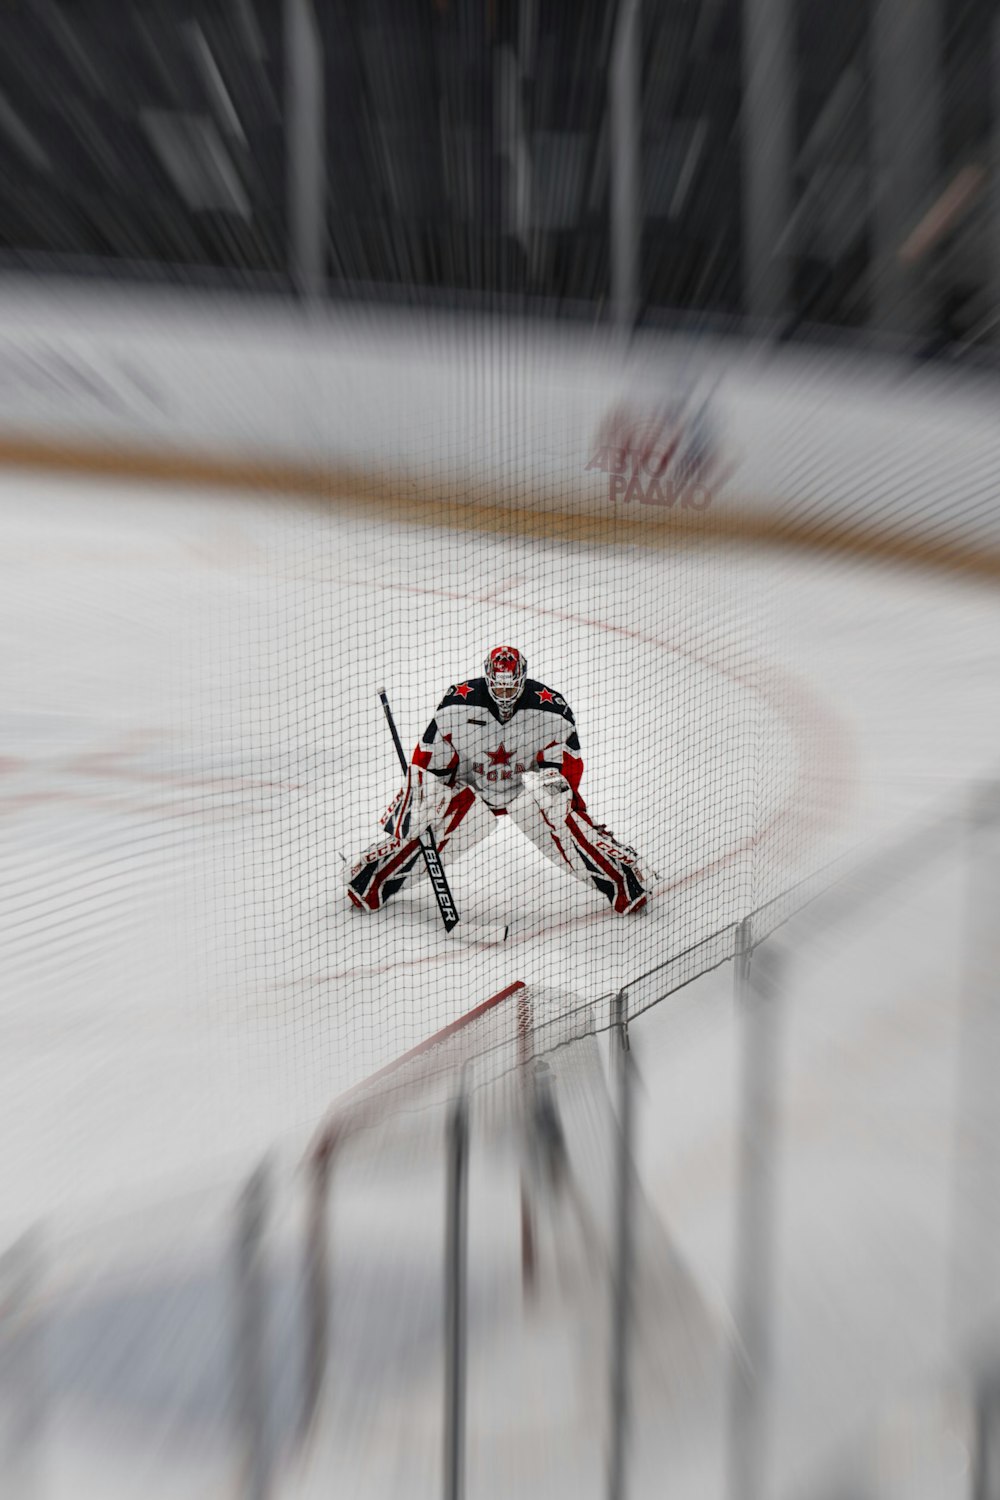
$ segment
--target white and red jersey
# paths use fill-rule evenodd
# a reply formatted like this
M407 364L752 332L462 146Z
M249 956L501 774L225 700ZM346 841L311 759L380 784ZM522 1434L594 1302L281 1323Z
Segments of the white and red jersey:
M476 677L450 687L413 754L412 764L432 774L448 786L469 786L493 809L502 810L520 794L523 774L552 766L563 774L572 789L574 809L586 811L579 791L583 767L574 717L564 697L537 681L528 678L511 717L503 722L487 688L485 677Z

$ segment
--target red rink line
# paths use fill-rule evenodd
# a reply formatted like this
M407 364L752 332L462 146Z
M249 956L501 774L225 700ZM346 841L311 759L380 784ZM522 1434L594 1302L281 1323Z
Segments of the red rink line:
M516 993L526 989L525 983L519 980L512 983L455 1020L415 1045L400 1056L349 1088L335 1100L328 1113L327 1120L309 1154L313 1158L320 1158L328 1154L335 1143L342 1117L353 1099L379 1081L390 1076L411 1061L434 1048Z

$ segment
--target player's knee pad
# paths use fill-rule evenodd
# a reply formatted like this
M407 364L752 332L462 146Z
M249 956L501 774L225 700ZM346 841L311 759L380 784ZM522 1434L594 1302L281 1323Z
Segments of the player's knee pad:
M442 819L453 797L452 789L442 785L438 778L419 767L411 766L408 771L406 783L396 795L382 820L382 826L389 833L400 838L417 840L433 825Z
M495 818L470 786L456 788L433 826L439 850L447 863L460 858L494 830Z
M566 835L565 822L567 807L556 801L555 805L548 804L547 798L532 795L532 782L525 776L526 790L507 807L508 814L519 829L546 857L577 875L581 874L574 859L571 842Z

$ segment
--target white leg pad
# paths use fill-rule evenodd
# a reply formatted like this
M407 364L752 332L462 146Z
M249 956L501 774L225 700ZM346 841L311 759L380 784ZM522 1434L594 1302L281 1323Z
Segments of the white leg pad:
M535 797L528 792L509 805L508 812L519 828L546 857L581 881L595 886L620 915L639 909L645 902L647 882L633 850L624 845L605 829L595 826L586 813L573 810L571 797Z

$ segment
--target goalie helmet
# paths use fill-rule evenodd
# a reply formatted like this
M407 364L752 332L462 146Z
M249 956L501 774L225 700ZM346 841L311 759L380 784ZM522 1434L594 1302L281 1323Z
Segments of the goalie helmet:
M517 648L503 644L490 650L484 664L484 673L488 691L498 709L502 721L506 721L511 717L524 686L527 670L527 661Z

